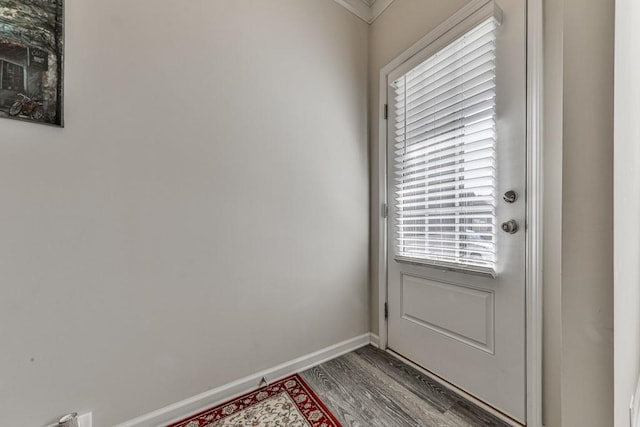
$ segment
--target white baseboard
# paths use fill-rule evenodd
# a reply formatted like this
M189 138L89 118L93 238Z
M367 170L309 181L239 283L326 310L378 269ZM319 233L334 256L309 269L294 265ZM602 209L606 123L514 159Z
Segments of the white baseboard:
M380 345L379 340L380 342L379 336L373 333L371 333L371 345L377 348L380 348Z
M255 389L259 387L263 377L270 383L294 373L300 372L347 353L372 343L372 336L369 332L307 355L297 358L274 367L254 374L208 391L115 426L118 427L156 427L176 422L211 407Z

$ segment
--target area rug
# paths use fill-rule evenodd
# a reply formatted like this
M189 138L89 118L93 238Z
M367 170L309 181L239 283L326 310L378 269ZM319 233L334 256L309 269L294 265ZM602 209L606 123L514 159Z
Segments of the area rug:
M342 427L339 422L298 374L294 374L270 385L222 404L179 422L167 427L335 427Z

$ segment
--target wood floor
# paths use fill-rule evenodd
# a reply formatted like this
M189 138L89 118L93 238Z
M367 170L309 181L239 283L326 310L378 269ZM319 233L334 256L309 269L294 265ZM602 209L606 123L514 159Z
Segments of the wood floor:
M345 427L402 427L406 426L433 427L472 427L486 426L507 427L507 424L473 404L444 388L418 371L386 353L371 346L367 346L308 370L301 374L306 381Z

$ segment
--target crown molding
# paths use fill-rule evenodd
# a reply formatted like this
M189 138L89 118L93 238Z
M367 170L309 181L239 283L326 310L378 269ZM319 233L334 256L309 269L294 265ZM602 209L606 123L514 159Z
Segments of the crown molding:
M394 0L376 0L371 7L371 21L368 23L371 23L377 19L391 4Z
M373 23L378 16L395 0L333 0L364 21L369 24Z

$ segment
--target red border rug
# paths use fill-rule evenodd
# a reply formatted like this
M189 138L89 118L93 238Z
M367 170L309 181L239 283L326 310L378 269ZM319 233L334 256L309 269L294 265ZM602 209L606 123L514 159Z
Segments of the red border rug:
M342 427L340 423L298 374L294 374L271 385L249 393L214 407L177 423L172 424L167 427L222 427L239 426L266 427L275 426L308 427Z

